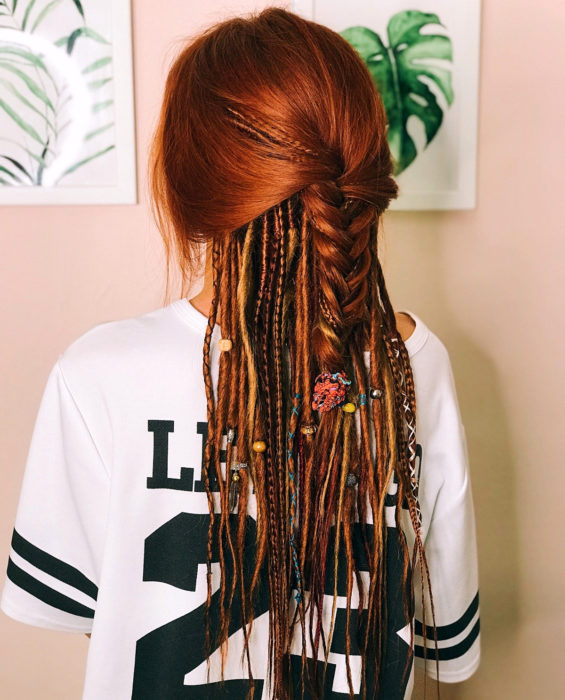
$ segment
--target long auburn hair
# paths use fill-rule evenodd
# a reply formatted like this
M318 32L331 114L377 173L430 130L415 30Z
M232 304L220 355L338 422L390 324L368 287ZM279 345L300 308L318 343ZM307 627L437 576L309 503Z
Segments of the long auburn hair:
M249 698L255 693L249 645L257 593L267 585L269 618L269 677L273 699L294 697L290 666L290 647L297 621L302 637L301 693L321 698L335 617L338 563L345 558L347 588L346 663L350 697L354 696L350 664L351 635L361 656L361 696L377 697L386 630L386 541L385 498L394 473L398 482L396 521L404 556L402 589L405 618L412 620L414 587L412 575L417 559L433 603L421 531L416 472L416 408L413 376L406 347L398 331L377 251L380 216L398 194L387 137L387 121L382 102L365 64L345 39L329 28L277 7L220 22L190 40L170 69L151 155L151 182L154 207L169 261L175 253L183 275L183 295L193 277L204 243L211 248L213 294L203 348L208 428L202 468L211 519L207 547L206 656L210 671L211 621L222 656L222 678L232 615L241 619L250 684ZM311 398L317 374L341 372L351 379L346 398L355 410L315 411ZM232 348L220 353L217 386L212 381L210 354L211 335L217 322ZM218 609L211 610L213 552L219 552L221 576ZM322 615L328 580L334 593L329 639L325 638ZM403 503L407 507L415 538L411 561L400 518ZM369 586L364 586L355 552L362 550L367 561ZM306 657L318 658L320 641L326 657L320 684L318 664L309 665ZM357 625L352 625L351 600L355 583L359 597ZM256 496L256 519L248 516L251 488ZM424 646L426 632L424 588L422 584ZM367 671L374 680L369 688Z

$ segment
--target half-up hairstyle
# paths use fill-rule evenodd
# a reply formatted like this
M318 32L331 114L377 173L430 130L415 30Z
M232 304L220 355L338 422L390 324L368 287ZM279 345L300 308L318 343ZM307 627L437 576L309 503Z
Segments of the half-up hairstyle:
M255 697L250 644L254 611L261 595L268 597L270 698L324 697L325 673L334 630L337 595L346 597L345 655L350 698L355 696L349 656L361 655L361 697L379 697L379 675L386 643L387 589L385 501L393 478L397 481L396 525L404 558L402 588L406 620L412 620L414 593L412 573L418 561L433 604L422 538L416 474L416 412L414 383L407 350L399 333L377 253L380 217L398 193L387 138L387 121L382 102L369 73L356 51L336 32L278 7L221 22L194 38L176 58L167 79L162 110L152 149L152 195L168 256L175 252L185 280L192 280L203 244L207 244L212 264L213 294L202 352L208 424L203 470L209 509L206 660L214 643L221 647L223 674L228 635L242 625L249 678L249 697ZM324 411L312 399L318 376L344 377L345 402ZM214 387L211 370L211 338L216 324L232 349L220 352L217 383ZM300 683L293 683L290 652L295 633L301 641ZM216 551L221 571L218 605L212 605L212 560ZM404 505L415 537L411 557L399 515ZM324 597L333 596L329 629L323 623ZM346 589L338 593L338 569L345 573Z

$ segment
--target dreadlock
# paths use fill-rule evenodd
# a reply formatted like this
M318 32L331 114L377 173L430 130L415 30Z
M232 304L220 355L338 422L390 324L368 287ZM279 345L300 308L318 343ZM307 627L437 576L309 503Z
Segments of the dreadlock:
M416 469L416 410L414 382L407 349L398 331L378 255L379 222L390 201L398 195L385 133L386 115L372 79L355 51L337 33L278 7L254 15L221 22L197 37L183 50L170 71L152 155L152 183L155 208L169 255L174 247L185 275L194 268L197 246L210 246L213 292L202 352L208 424L202 473L210 516L207 547L206 654L209 675L211 649L220 646L222 682L229 637L237 617L244 632L242 659L247 661L250 699L255 689L250 648L257 599L266 592L269 601L268 678L272 698L324 697L325 677L335 624L338 579L346 581L345 661L350 698L355 696L350 656L361 655L361 698L379 698L379 677L387 642L386 495L394 478L398 483L395 519L403 556L402 594L406 619L413 619L413 573L418 562L428 589L437 644L433 599L422 538ZM345 377L343 402L328 411L313 403L313 387L320 376ZM211 342L216 324L222 335L217 384L212 381ZM217 606L212 606L212 558L217 550L220 564L220 587ZM399 513L406 506L415 539L411 558ZM299 683L294 683L291 649L296 634L301 644ZM422 585L424 650L426 646L425 597ZM332 595L328 626L324 622Z

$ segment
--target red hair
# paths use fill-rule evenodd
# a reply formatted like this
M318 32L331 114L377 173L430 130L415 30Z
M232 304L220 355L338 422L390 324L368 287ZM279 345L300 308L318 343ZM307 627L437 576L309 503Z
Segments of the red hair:
M383 104L364 62L345 39L325 26L306 21L285 10L272 8L249 18L236 17L209 28L186 46L174 63L167 78L161 116L155 139L152 157L152 192L162 230L170 229L172 244L185 252L189 243L201 243L239 228L297 192L314 217L325 199L331 198L338 187L342 196L370 204L380 214L397 194L397 185L391 177L391 156L386 137L387 122Z
M203 469L211 521L208 538L208 611L211 599L211 559L217 546L221 568L219 642L227 641L230 615L236 608L244 621L253 622L253 593L261 576L269 581L269 656L274 698L291 697L290 647L294 619L289 630L289 591L296 587L302 637L302 690L323 698L325 674L320 687L316 663L312 677L306 663L306 612L310 610L309 633L317 659L326 579L343 566L347 576L346 664L351 697L354 691L349 664L351 595L355 583L359 587L360 607L367 610L356 641L362 657L361 694L377 694L386 623L386 540L385 497L393 473L398 482L397 529L402 530L398 512L406 502L415 534L415 554L428 572L421 537L415 473L415 391L408 354L398 331L376 252L379 219L398 192L387 136L387 120L382 101L363 61L350 44L335 31L280 8L269 8L259 13L220 22L192 40L175 60L167 79L161 115L152 150L152 193L168 255L175 250L184 275L192 279L200 244L212 244L213 296L203 350L203 369L207 398L208 433ZM311 403L315 376L325 372L345 371L348 410L338 406L319 414ZM250 573L242 555L249 526L246 513L251 482L257 499L255 567ZM218 315L223 335L232 340L231 350L221 353L217 388L211 384L210 340ZM364 592L353 550L365 551L371 586ZM228 441L225 478L219 460L225 433L237 435L237 447ZM402 590L410 577L410 559L404 538L398 536L404 559ZM212 489L220 490L221 513L214 513ZM237 516L233 516L234 493L239 495ZM364 365L364 347L370 352L370 367ZM405 614L410 619L410 602L404 597ZM244 625L245 649L249 657L248 636ZM237 451L237 472L230 478Z

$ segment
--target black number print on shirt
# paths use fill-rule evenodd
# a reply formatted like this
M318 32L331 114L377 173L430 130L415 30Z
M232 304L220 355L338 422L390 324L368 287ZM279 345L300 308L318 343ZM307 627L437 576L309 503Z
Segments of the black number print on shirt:
M222 688L219 683L185 684L185 676L205 662L205 602L180 617L158 627L138 640L136 647L132 700L169 700L230 698L244 700L249 690L249 681L246 677L226 680ZM205 585L206 550L210 518L208 513L204 514L181 512L158 528L146 538L144 548L143 581L160 583L180 590L196 591L199 569ZM379 699L400 700L404 697L408 674L402 684L402 672L411 649L399 634L410 623L404 614L401 588L403 556L396 528L390 526L387 530L387 578L389 582L387 593L388 623L386 652L381 674ZM191 491L205 491L203 481L194 481L194 468L182 466L179 477L171 477L168 453L169 437L174 431L174 420L149 420L147 429L153 433L153 470L147 481L148 490L160 488ZM323 696L329 700L347 699L350 695L333 690L338 658L345 668L346 609L338 606ZM248 515L245 540L244 561L246 572L251 572L254 566L256 521ZM269 610L268 578L264 569L252 612L255 621ZM360 571L368 571L359 523L353 529L354 555ZM237 586L231 610L229 636L242 629L239 590ZM342 541L338 561L338 595L346 597L346 560ZM255 673L255 699L262 698L265 680L259 677L258 669L268 666L254 658L252 649L252 662ZM301 655L290 655L294 689L300 694ZM360 653L354 637L357 626L357 610L352 610L350 615L351 643L350 655L354 656ZM219 590L213 594L210 619L211 630L218 629ZM325 585L325 594L332 597L334 589L333 567L328 567ZM197 422L197 432L202 438L202 461L208 423ZM224 543L228 582L233 574L227 543ZM216 530L214 538L213 562L219 562ZM395 494L390 494L385 502L388 507L396 506ZM334 536L330 535L329 561L333 561ZM235 533L237 516L229 517L231 532ZM375 683L369 668L367 680L369 689ZM372 525L367 525L367 535L370 544L373 534ZM251 640L259 632L254 625ZM211 479L211 488L217 491L217 485ZM310 695L306 689L304 697L309 700ZM267 655L267 638L263 650ZM218 648L213 642L212 653ZM215 518L214 528L220 519ZM233 643L230 638L230 655Z
M249 687L248 678L226 680L222 691L219 683L185 685L184 676L204 663L205 620L203 603L192 611L152 631L137 641L132 700L171 700L228 697L245 700ZM145 542L143 580L162 583L192 592L196 589L198 566L206 563L206 548L209 514L181 513L151 533ZM390 583L388 594L388 641L379 697L394 700L403 698L405 689L401 684L402 671L410 650L408 645L397 633L408 624L403 612L401 593L398 583L401 575L401 553L396 528L388 528L387 544L388 576ZM338 608L336 615L335 630L331 648L330 661L336 654L345 656L346 609ZM248 517L245 555L246 570L251 572L254 561L255 521ZM324 698L331 700L348 698L348 693L333 692L336 663L328 663ZM267 576L263 576L254 608L255 620L268 610ZM236 591L231 609L230 636L242 627L239 597ZM338 578L338 595L346 596L345 555L339 557ZM293 685L300 689L300 655L292 656ZM353 609L350 620L352 641L351 655L358 654L354 634L357 624L356 613ZM211 630L217 629L218 615L213 613L217 609L219 590L212 597ZM362 564L364 553L359 529L354 541L359 544L355 552L356 559ZM328 571L325 593L333 595L333 571ZM255 678L255 698L262 698L263 679ZM230 558L225 556L229 574ZM369 688L375 680L367 677ZM262 665L253 660L255 670ZM218 553L214 551L214 561L218 561ZM333 557L330 547L330 562Z

